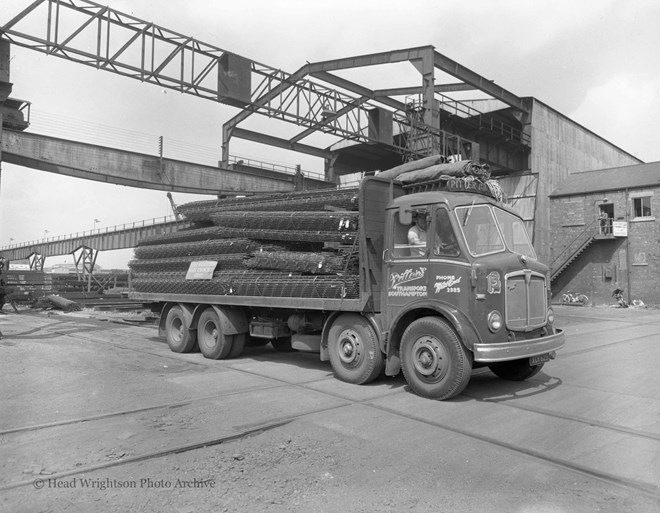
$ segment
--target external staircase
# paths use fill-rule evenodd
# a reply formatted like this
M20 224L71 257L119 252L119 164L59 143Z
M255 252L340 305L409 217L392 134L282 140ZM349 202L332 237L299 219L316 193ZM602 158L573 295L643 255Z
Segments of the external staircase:
M588 248L596 241L603 240L609 240L614 237L611 235L605 235L600 232L600 227L599 220L597 219L587 225L555 258L550 265L551 269L550 278L551 283L564 271Z

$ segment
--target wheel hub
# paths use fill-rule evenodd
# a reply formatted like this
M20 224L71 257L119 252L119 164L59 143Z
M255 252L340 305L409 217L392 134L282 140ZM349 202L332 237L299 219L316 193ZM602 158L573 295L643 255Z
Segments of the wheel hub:
M416 372L423 376L436 378L446 373L446 369L447 355L443 345L433 337L423 337L416 341L413 347L413 364Z
M206 346L211 347L215 346L217 342L218 338L218 331L217 326L211 323L207 323L204 329L204 335L203 340Z
M341 334L339 345L339 357L342 362L349 365L353 364L359 360L361 351L360 350L361 343L356 332L352 330L347 330Z
M184 334L184 330L183 323L179 321L180 322L173 322L172 325L172 339L178 343L183 339Z

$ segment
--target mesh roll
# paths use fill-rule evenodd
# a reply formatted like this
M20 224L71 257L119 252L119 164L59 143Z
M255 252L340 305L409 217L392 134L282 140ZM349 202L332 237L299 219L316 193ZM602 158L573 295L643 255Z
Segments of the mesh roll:
M316 211L296 212L286 211L260 212L229 211L211 214L211 219L215 225L230 228L262 229L277 230L326 231L348 232L357 230L358 224L358 213L347 211Z
M242 236L253 240L267 242L290 242L297 243L301 242L314 243L334 242L344 244L351 244L357 236L357 232L342 232L290 230L276 230L269 228L252 229L244 228L234 228L216 227L214 232L216 236L229 238Z
M253 254L251 258L245 262L245 266L251 269L274 270L286 270L312 274L334 274L344 271L346 264L346 257L339 255L327 253L309 252L275 252L262 251Z
M285 246L270 244L266 244L246 239L219 239L212 240L185 242L177 242L169 244L139 246L135 249L134 254L137 259L158 259L199 256L203 256L225 254L235 254L250 253L264 249L269 251L286 250Z
M157 259L137 259L131 260L128 264L129 268L138 273L181 272L187 271L191 262L198 261L218 261L217 268L222 270L231 269L245 269L245 264L246 260L251 255L248 253L234 253L236 254L216 255L210 255Z
M272 247L276 245L283 250L318 251L323 247L323 242L341 242L345 240L349 243L355 238L353 233L344 236L329 232L309 232L305 238L296 237L282 231L274 231L267 229L260 230L256 229L248 230L237 228L227 228L214 226L214 227L182 231L141 240L138 244L138 248L162 245L171 243L218 242L224 239L236 239L251 238L257 241L252 241L257 248L261 246L266 247L269 243Z
M289 193L281 193L272 195L255 197L226 199L194 202L181 205L177 207L178 212L188 221L207 221L211 219L211 215L218 212L227 211L299 211L326 210L327 208L358 211L357 188L339 190L335 189L316 191L312 191Z
M216 271L211 280L185 280L185 273L138 273L132 280L135 291L145 293L248 296L341 299L353 299L359 297L359 278L354 275L329 275L307 276L294 273L251 270L247 271Z

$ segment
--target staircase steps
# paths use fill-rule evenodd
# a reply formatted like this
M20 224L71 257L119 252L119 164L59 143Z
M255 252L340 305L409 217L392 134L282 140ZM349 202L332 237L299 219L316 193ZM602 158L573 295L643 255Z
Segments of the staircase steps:
M574 261L596 240L596 237L590 236L560 265L555 269L551 272L550 281L553 281Z

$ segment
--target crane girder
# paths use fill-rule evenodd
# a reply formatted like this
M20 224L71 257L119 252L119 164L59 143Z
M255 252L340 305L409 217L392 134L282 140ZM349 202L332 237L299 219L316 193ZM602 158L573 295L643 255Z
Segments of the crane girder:
M241 112L223 125L223 161L228 153L228 143L239 123L255 113L303 127L302 131L287 140L278 139L280 145L300 146L300 141L314 133L328 134L340 140L381 144L401 153L407 152L405 137L402 141L392 136L394 124L408 134L412 129L405 103L391 97L405 90L415 91L423 100L423 120L416 120L416 127L436 139L445 138L434 104L434 95L438 92L434 83L434 71L438 69L459 79L462 83L451 85L456 89L475 87L524 113L526 106L523 100L436 52L432 45L307 64L292 74L255 61L88 0L36 0L0 28L0 37L16 45L188 94L241 108ZM413 89L383 89L374 91L334 75L332 71L408 61L421 73L421 86ZM373 130L380 119L392 119L390 130ZM35 20L46 25L40 31L33 28ZM320 153L327 152L329 145L318 149Z
M368 110L362 99L330 88L303 76L296 76L184 35L87 0L37 0L0 28L0 36L16 45L188 94L244 108L248 114L258 113L348 139L368 141ZM46 20L45 34L39 35L21 27L25 21L40 16ZM239 82L231 83L237 70L232 67L232 59L239 70ZM327 116L341 111L343 115Z

